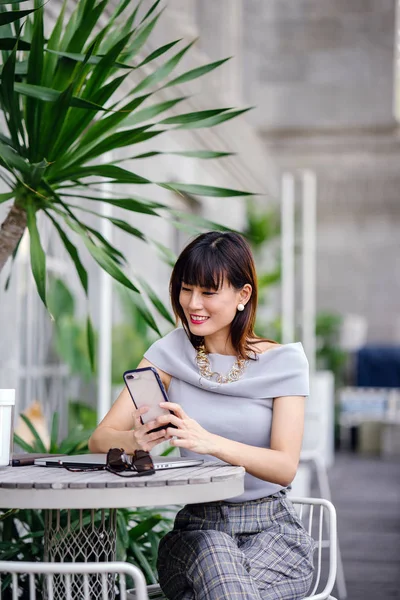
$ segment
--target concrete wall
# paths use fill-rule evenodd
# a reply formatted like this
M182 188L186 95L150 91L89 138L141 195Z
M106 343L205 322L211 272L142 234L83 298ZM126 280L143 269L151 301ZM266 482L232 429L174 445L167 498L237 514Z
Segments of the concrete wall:
M211 0L197 0L196 11L202 44L214 59L229 54L222 45L229 35L225 30L231 28L231 39L240 39L232 62L236 69L231 78L231 90L239 80L243 103L257 106L245 117L257 128L274 168L276 180L284 169L314 168L318 175L318 274L317 309L360 314L366 318L369 324L368 337L369 341L400 342L400 270L397 258L400 254L400 147L393 108L396 0L235 0L230 11L225 3ZM242 20L231 25L233 14L242 13Z
M243 10L244 54L243 87L247 101L262 108L252 113L251 120L261 130L334 128L380 126L392 121L392 94L395 15L395 0L268 0L245 1Z
M368 340L375 342L400 342L400 268L399 264L400 248L400 204L399 199L400 181L399 160L400 146L394 135L384 132L377 134L328 136L275 138L266 140L270 152L282 169L294 170L311 166L316 170L318 178L317 235L317 305L319 310L331 310L346 314L358 314L364 316L369 323Z

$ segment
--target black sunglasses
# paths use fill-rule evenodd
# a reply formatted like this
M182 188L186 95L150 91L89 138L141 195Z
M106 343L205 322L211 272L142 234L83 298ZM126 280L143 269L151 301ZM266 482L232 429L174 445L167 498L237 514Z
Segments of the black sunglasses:
M132 456L127 455L123 449L113 448L107 452L106 469L118 475L131 477L135 476L150 475L155 473L154 464L150 454L146 451L142 450L135 450ZM135 474L130 474L128 473L135 470Z
M105 470L122 477L134 477L155 474L154 464L150 454L143 450L136 450L132 456L125 453L124 449L120 448L111 448L107 453L105 466L80 468L64 467L71 472L79 472L90 471Z

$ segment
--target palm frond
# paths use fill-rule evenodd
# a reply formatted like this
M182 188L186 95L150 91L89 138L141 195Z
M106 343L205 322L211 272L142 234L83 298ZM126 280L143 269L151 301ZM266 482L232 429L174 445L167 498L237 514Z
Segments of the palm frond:
M175 130L213 127L243 114L247 110L213 106L205 110L176 112L177 107L189 97L180 93L173 96L173 88L189 83L223 66L226 58L181 72L175 72L195 42L175 39L149 51L145 46L164 13L157 0L144 10L141 1L123 0L110 11L110 0L79 0L70 16L66 17L67 0L63 1L53 27L48 36L47 4L40 0L34 0L33 7L26 8L25 0L0 1L0 75L0 109L5 128L0 134L0 178L7 184L7 191L0 195L0 204L13 202L29 230L32 271L41 300L46 304L46 252L41 235L40 213L44 213L66 251L86 295L88 291L88 275L81 252L86 251L100 267L133 293L143 317L158 332L158 327L139 295L139 290L126 270L127 260L123 253L103 237L98 227L85 223L84 216L108 218L114 226L145 243L163 248L136 224L134 215L141 213L157 219L169 212L171 222L179 222L166 205L137 194L137 186L147 185L152 190L163 188L175 193L226 198L251 195L248 191L176 181L159 181L156 176L150 178L140 172L141 163L137 162L138 172L117 165L129 157L136 160L164 155L213 160L229 156L231 152L196 149L167 151L143 149L139 146L160 135L173 137ZM11 233L0 227L0 266L17 250L25 224L9 245L2 244L2 237ZM172 317L145 280L137 281L157 312L170 323ZM102 202L126 211L127 218L105 217L92 209L92 201ZM92 363L95 359L92 326L88 320L87 333ZM113 185L112 192L98 193L103 184ZM120 188L127 185L135 187L127 193Z

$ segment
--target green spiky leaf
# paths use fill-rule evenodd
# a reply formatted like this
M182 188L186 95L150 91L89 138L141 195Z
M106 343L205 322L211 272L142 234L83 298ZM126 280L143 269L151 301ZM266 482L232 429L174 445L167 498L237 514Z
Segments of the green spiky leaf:
M231 59L229 57L194 69L193 69L175 78L166 84L165 87L170 87L174 85L179 85L193 80L203 76L219 67L229 60Z
M87 339L87 343L89 354L89 358L92 372L95 372L95 338L93 326L89 316L87 319L86 327Z
M46 255L42 246L39 232L37 227L36 216L36 212L32 206L28 204L27 211L27 225L30 236L30 249L31 265L32 271L40 298L41 298L45 306L47 306L46 295Z
M178 182L171 182L167 183L158 183L160 186L170 190L187 194L216 197L224 197L247 196L255 195L253 193L231 189L197 184L186 184Z
M27 10L0 12L0 27L17 21L40 9L35 8L30 10Z
M170 323L175 326L175 320L171 314L151 287L143 277L136 275L136 278L145 291L153 305L159 313L161 315Z
M12 50L15 46L16 42L16 38L11 38L3 37L5 38L0 38L0 50ZM20 39L18 43L18 46L19 50L30 50L31 46L32 45L28 42Z

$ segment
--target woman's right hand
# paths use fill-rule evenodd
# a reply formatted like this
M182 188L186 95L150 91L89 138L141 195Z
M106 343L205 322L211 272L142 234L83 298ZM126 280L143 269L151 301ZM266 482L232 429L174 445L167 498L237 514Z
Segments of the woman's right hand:
M148 412L149 407L143 406L133 412L134 421L134 431L133 429L134 442L137 447L148 452L156 446L166 440L166 430L164 429L150 433L148 433L158 425L155 421L151 421L145 424L141 423L141 416Z

